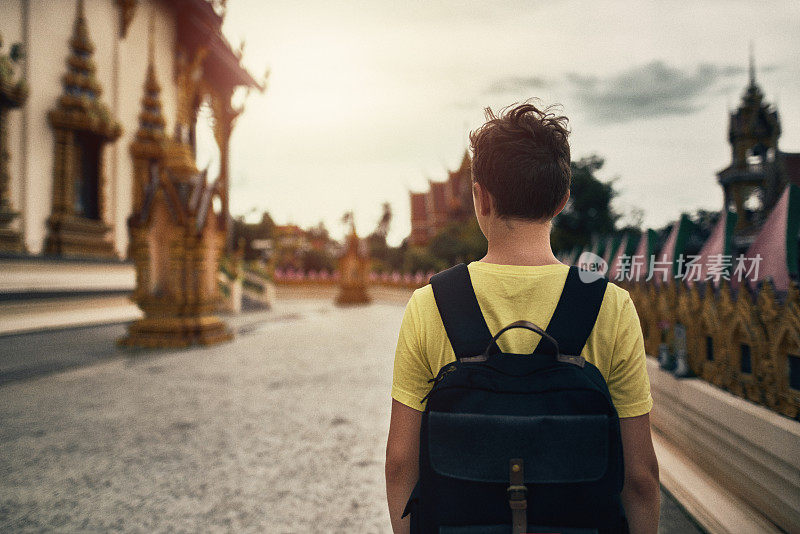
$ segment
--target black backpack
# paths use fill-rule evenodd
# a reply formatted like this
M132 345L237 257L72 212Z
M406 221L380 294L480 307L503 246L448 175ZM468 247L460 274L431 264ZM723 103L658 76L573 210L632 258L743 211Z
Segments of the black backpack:
M411 513L411 533L463 534L578 533L627 533L627 524L620 498L624 475L619 419L601 371L580 356L600 309L608 280L571 266L562 294L546 331L527 321L515 321L492 336L481 313L465 263L433 275L431 283L439 312L457 360L444 366L433 380L420 428L419 479L403 515ZM543 336L532 354L502 354L495 340L510 328L528 328Z

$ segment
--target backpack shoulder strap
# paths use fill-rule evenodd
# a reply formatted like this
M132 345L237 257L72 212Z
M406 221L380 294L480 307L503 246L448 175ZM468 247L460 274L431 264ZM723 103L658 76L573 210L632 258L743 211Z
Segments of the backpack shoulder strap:
M578 356L582 351L593 328L603 300L608 281L606 277L580 269L576 266L571 266L566 279L565 284L555 310L545 331L557 340L561 354ZM540 354L548 348L539 343L533 353Z
M458 359L482 354L492 340L492 336L480 309L471 281L467 265L460 263L431 277L430 281L438 309L449 340ZM498 350L496 343L491 352Z

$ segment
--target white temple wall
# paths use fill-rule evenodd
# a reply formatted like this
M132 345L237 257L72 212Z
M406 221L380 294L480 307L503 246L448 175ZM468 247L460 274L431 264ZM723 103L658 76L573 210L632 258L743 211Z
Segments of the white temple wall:
M96 76L102 88L101 100L108 108L115 119L121 123L123 134L127 134L132 125L121 121L115 103L115 96L119 90L117 82L118 71L115 58L120 34L120 20L119 9L112 0L84 0L85 14L90 38L95 47L93 58L97 66ZM114 201L118 179L115 173L118 169L115 160L115 153L122 137L113 144L107 144L103 153L103 161L105 177L103 218L114 234L120 223L117 217ZM115 249L119 245L115 241Z
M30 91L25 107L25 157L27 161L26 170L22 177L24 181L24 202L21 207L24 224L24 242L29 252L36 254L42 251L47 231L46 221L51 212L53 188L54 135L47 120L47 113L54 108L62 90L61 78L66 71L66 60L69 53L68 42L72 34L75 6L72 2L64 2L64 9L52 10L48 1L42 2L27 0L28 33L25 43L27 58L27 78Z
M47 113L55 107L62 90L61 79L65 72L77 7L77 0L0 0L0 33L3 37L3 52L7 53L14 42L23 42L26 54L25 65L20 65L28 81L30 92L25 106L11 113L8 121L11 182L10 193L14 209L22 214L16 224L22 231L25 244L30 253L38 254L43 251L47 230L46 222L51 212L53 191L54 134L47 120ZM122 135L114 144L106 145L104 160L106 182L104 218L111 227L117 256L126 257L128 234L126 221L131 211L132 189L132 164L129 147L137 128L147 64L150 16L154 16L155 63L162 90L162 103L168 133L173 132L176 107L176 92L173 79L176 36L174 15L165 3L157 0L140 0L125 38L120 34L120 10L115 0L85 0L85 13L90 38L95 46L93 58L97 68L96 75L103 89L101 97L123 129ZM64 8L53 9L54 3Z
M114 170L113 193L107 198L112 199L110 208L114 213L114 240L117 253L120 257L125 257L129 238L126 221L131 213L132 205L133 164L129 149L138 128L138 116L140 112L148 58L150 17L154 16L154 59L158 80L162 90L161 97L162 109L166 122L165 130L168 135L173 131L177 97L173 79L174 67L174 53L177 39L173 16L162 2L151 0L140 2L125 39L118 40L118 71L115 115L124 128L123 134L110 151L114 159L108 170Z

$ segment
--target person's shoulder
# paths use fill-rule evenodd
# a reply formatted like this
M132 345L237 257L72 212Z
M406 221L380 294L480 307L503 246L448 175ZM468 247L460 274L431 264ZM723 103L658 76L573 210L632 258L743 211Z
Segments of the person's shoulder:
M583 282L592 282L598 280L598 276L606 281L606 288L603 297L601 313L605 312L617 316L628 302L630 299L630 295L628 291L615 283L605 275L601 275L578 267L579 277Z
M630 295L628 291L613 282L609 280L607 284L602 306L615 316L619 315L630 299Z
M409 306L413 305L420 314L423 315L432 309L436 309L436 305L432 287L430 283L429 283L419 288L415 289L409 301Z
M614 281L609 280L607 284L606 293L606 298L610 297L615 300L617 300L624 303L630 296L629 292L625 289L613 282Z

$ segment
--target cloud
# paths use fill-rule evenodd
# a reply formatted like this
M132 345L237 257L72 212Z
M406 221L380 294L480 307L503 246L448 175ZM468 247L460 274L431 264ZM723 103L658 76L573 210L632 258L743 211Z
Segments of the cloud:
M735 77L741 77L746 70L742 67L726 65L722 66L706 63L699 64L696 68L684 70L671 66L659 59L643 65L635 66L608 77L587 76L577 73L568 73L564 78L578 103L584 107L592 119L604 122L624 122L637 119L684 114L699 110L703 104L702 96L716 89L719 82Z
M496 95L502 95L510 93L516 93L523 90L548 88L552 85L551 81L541 77L508 77L497 80L487 87L483 94Z
M507 77L496 80L484 90L484 94L497 95L517 94L531 90L555 87L583 108L592 121L617 123L640 119L677 115L694 112L703 107L706 95L716 92L727 92L733 84L743 87L746 82L746 68L739 66L702 63L693 68L682 69L668 64L662 60L655 60L645 64L633 66L620 72L603 76L573 72L569 72L552 79L537 77ZM767 73L778 69L773 64L758 69L758 73Z

